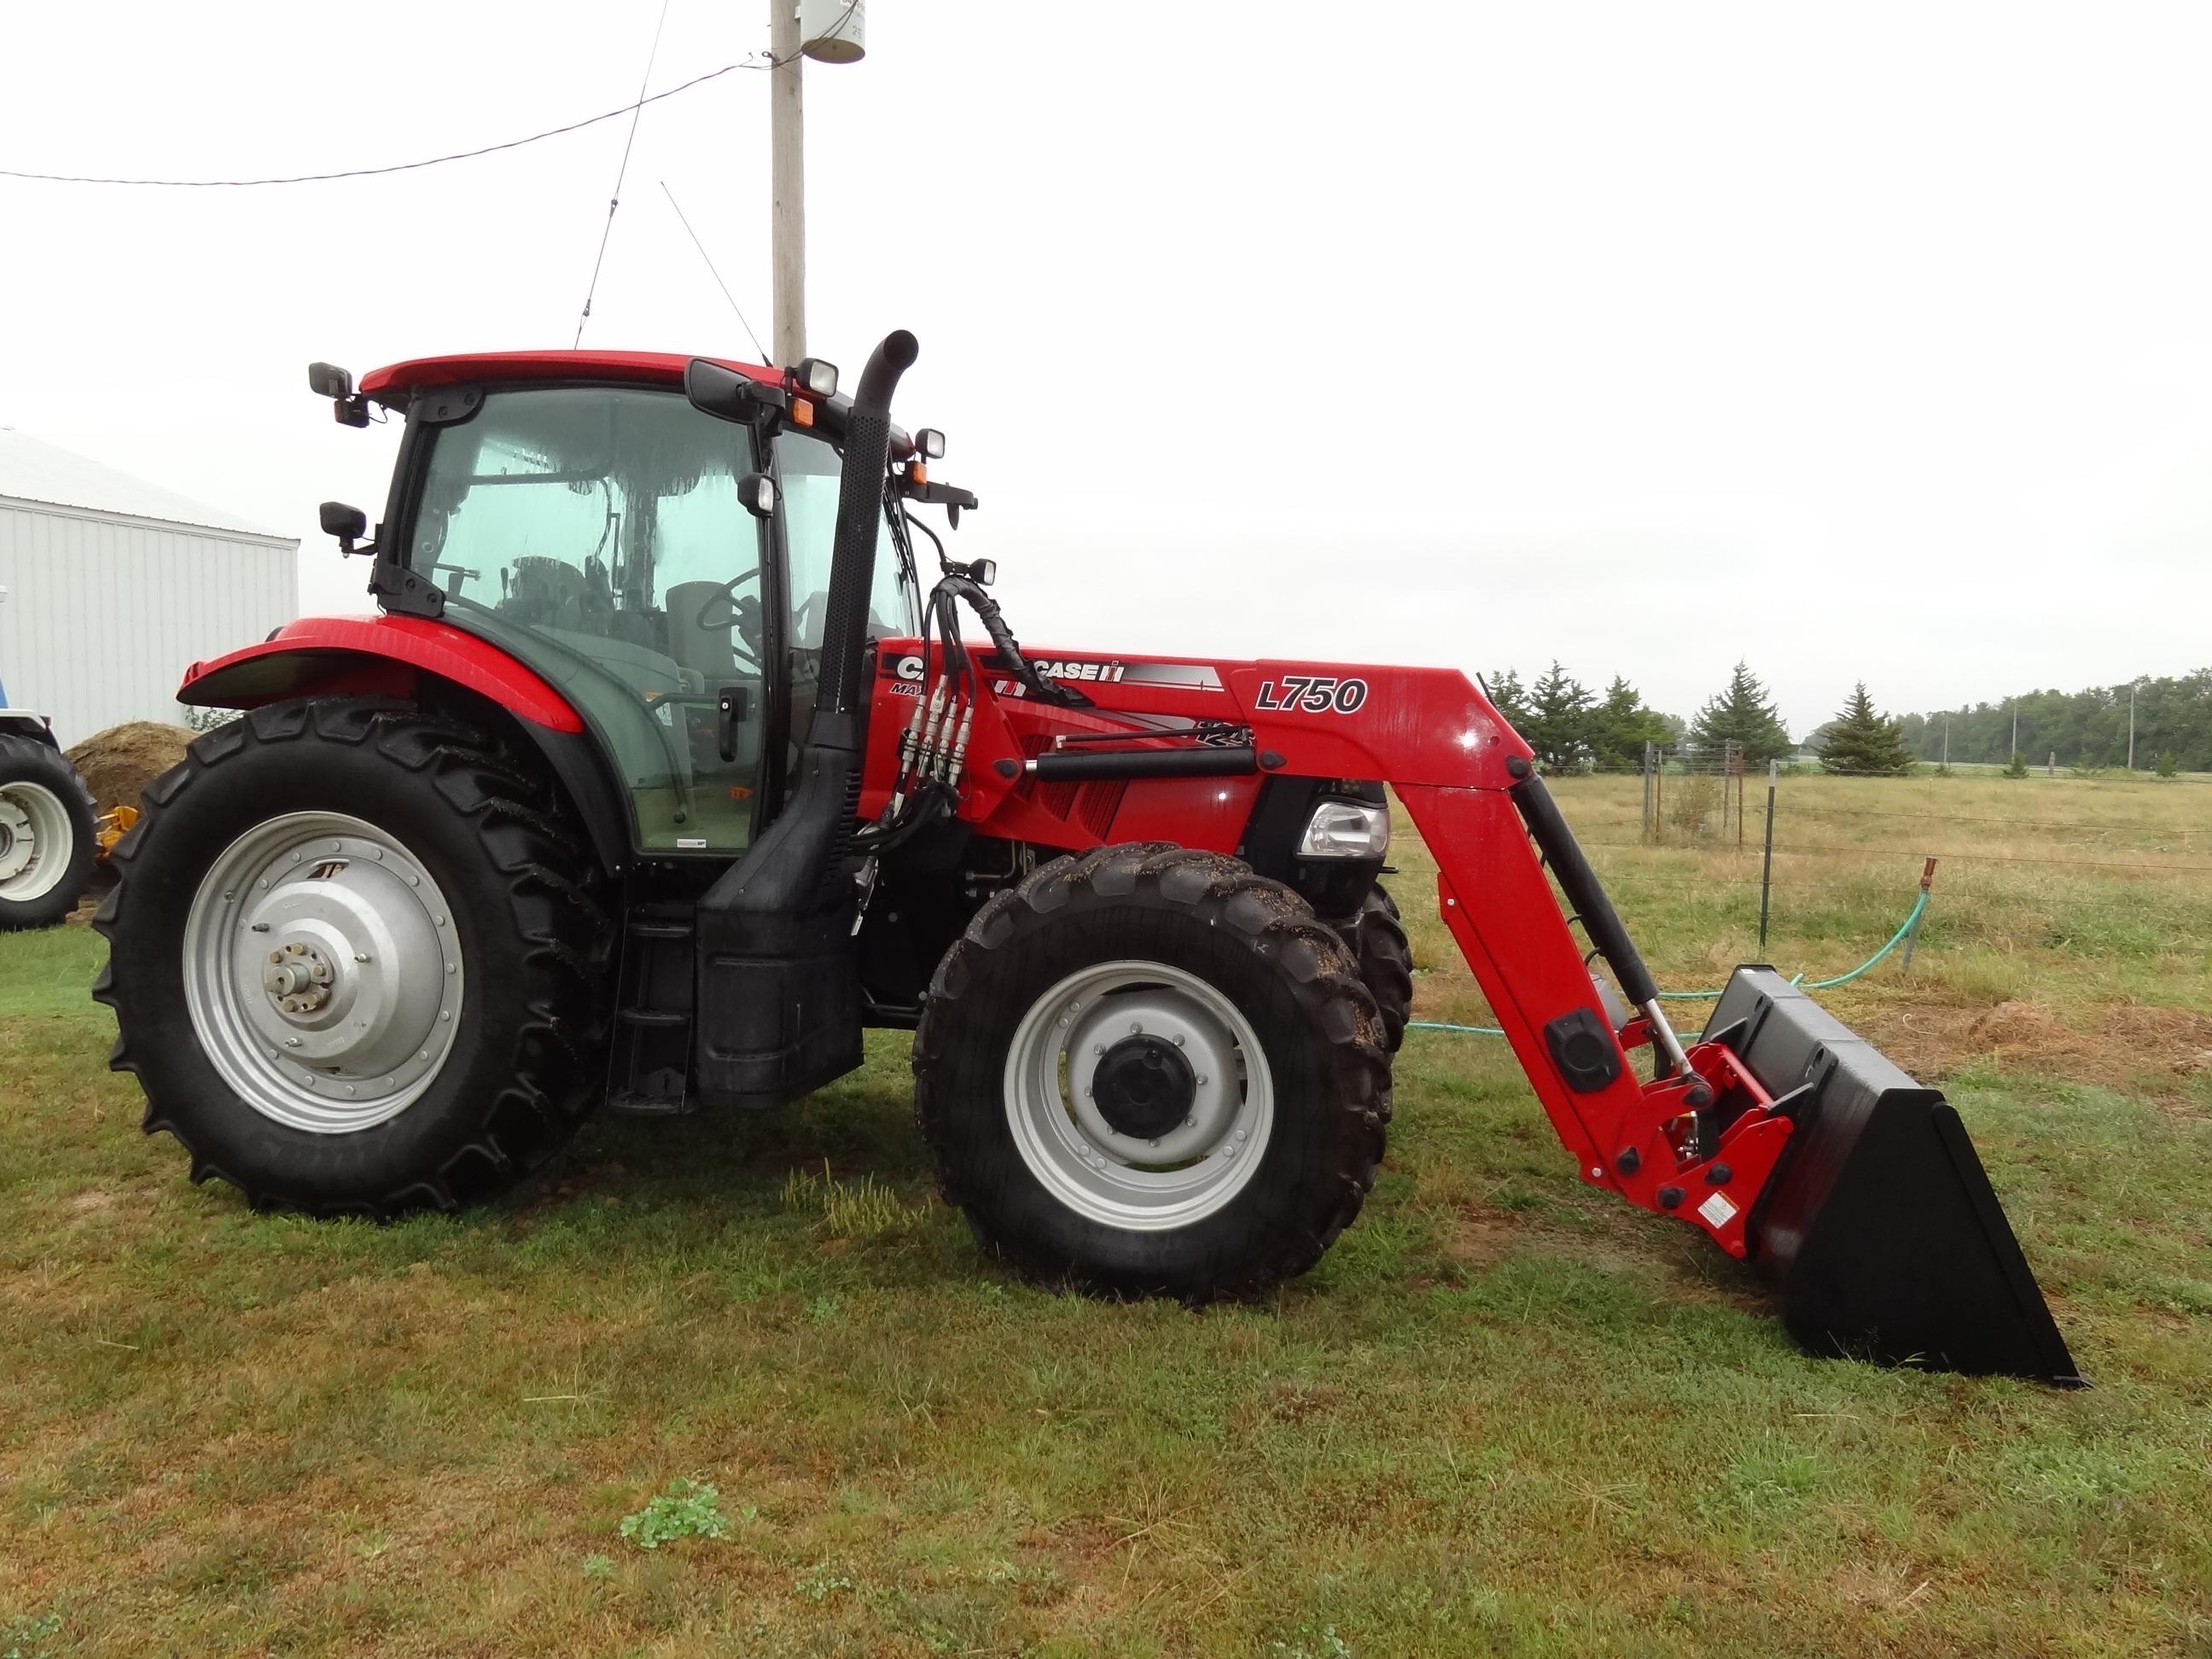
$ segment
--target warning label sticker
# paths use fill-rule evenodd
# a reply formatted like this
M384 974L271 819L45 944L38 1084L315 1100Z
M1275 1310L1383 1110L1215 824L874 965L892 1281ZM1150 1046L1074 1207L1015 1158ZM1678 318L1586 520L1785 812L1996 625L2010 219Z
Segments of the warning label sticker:
M1706 1199L1698 1207L1698 1212L1716 1230L1723 1226L1737 1214L1738 1207L1724 1194L1717 1191Z

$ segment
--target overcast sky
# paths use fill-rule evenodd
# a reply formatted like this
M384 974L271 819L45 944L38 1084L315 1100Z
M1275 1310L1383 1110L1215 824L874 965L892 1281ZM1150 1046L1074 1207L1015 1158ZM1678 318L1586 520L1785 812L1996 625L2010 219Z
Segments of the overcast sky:
M1044 645L1540 669L1555 654L1588 681L1624 672L1660 707L1686 714L1747 657L1801 732L1832 713L1857 677L1896 710L2212 665L2212 214L2206 210L2212 8L2092 5L1061 4L875 0L862 64L807 70L811 348L856 372L875 337L906 325L923 342L900 415L949 430L946 476L984 498L954 545L1001 560L1000 596L1024 640ZM359 610L361 581L313 527L322 498L380 507L391 433L340 429L305 387L304 366L571 342L625 137L620 120L493 157L376 179L237 191L109 189L0 180L0 421L301 538L303 606ZM8 8L0 64L0 167L216 178L382 165L508 139L634 99L659 3L126 3ZM666 181L760 334L769 331L767 76L741 71L645 110L585 343L751 356L747 337L669 208ZM669 0L656 90L765 47L763 5Z

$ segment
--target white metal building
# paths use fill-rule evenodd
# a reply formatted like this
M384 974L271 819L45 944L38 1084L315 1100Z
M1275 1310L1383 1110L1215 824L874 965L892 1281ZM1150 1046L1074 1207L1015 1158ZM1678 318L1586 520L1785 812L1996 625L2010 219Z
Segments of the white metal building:
M129 720L179 720L175 690L189 664L260 640L298 613L297 539L280 536L9 428L0 426L0 680L8 704L46 713L65 746Z

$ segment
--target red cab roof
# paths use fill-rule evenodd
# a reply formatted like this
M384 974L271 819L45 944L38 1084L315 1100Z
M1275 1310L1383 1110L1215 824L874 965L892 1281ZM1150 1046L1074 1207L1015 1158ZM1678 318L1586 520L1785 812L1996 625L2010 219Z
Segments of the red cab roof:
M386 399L426 387L485 381L578 380L680 386L691 356L668 353L550 349L453 355L410 360L368 372L358 385L362 395ZM781 384L781 370L731 360L711 360L764 384Z

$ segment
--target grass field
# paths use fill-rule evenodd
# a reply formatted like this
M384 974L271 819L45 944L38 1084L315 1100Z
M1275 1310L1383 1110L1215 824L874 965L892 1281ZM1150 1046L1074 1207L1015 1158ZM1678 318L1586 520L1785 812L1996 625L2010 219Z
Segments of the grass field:
M2102 781L1784 779L1771 961L1819 976L1863 960L1908 908L1923 852L1947 853L1909 982L1894 963L1824 999L1958 1102L2094 1390L2080 1393L1806 1359L1785 1341L1753 1278L1679 1226L1582 1188L1501 1043L1418 1031L1401 1060L1390 1164L1366 1214L1313 1275L1255 1309L1100 1305L1036 1293L994 1271L933 1194L909 1115L906 1040L876 1035L862 1074L772 1117L595 1124L548 1186L489 1211L385 1227L253 1216L228 1189L189 1186L173 1143L140 1137L136 1085L104 1070L112 1020L84 997L102 947L83 927L0 942L0 1654L269 1651L434 1653L2207 1653L2212 1638L2212 788ZM1757 854L1637 847L1637 781L1576 778L1557 790L1665 984L1707 987L1756 950ZM639 1547L619 1524L683 1479L712 1482L725 1534ZM1483 1006L1432 921L1416 927L1425 1017L1479 1022ZM1423 914L1430 860L1406 840L1397 893Z

